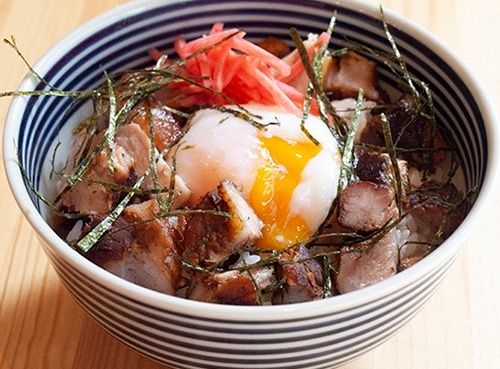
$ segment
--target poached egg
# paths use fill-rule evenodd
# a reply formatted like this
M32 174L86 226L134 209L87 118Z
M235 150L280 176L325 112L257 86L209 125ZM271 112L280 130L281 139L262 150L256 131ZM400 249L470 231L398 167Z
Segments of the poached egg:
M317 116L309 116L305 123L305 128L316 139L319 144L314 143L301 129L301 118L279 108L260 105L244 105L247 110L260 117L259 121L275 123L264 128L260 129L228 112L224 112L214 109L202 109L196 112L189 123L188 130L176 149L177 174L183 179L192 192L188 205L193 205L208 192L213 191L222 180L230 180L237 186L257 215L264 222L263 236L257 243L258 248L279 250L306 240L314 234L325 219L336 196L341 159L337 143L326 125Z

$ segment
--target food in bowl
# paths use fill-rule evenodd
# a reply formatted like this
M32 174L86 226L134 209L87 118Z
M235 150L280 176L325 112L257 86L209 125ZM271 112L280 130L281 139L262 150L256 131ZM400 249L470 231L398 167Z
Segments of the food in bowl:
M387 29L387 34L401 67L401 79L407 88L399 93L385 90L378 82L376 63L361 54L362 46L329 51L330 31L301 40L296 30L291 32L296 48L292 51L285 42L270 38L257 45L246 40L241 29L225 29L218 22L206 36L187 42L180 38L176 43L177 59L170 58L155 49L150 52L156 63L148 69L125 72L118 76L107 76L103 87L87 92L94 102L94 113L74 129L72 150L65 167L59 171L58 194L53 206L56 227L61 236L97 265L136 284L171 295L213 303L254 305L304 302L346 293L377 283L418 262L447 238L464 218L466 196L459 188L460 168L446 131L436 124L431 93L426 84L410 76Z
M498 171L498 132L493 109L476 78L453 53L426 31L396 14L387 12L391 32L412 76L429 83L439 126L451 134L451 139L463 173L463 188L458 180L452 180L465 194L467 217L446 241L415 265L379 283L331 298L283 306L240 306L206 303L172 296L128 282L101 268L70 247L50 227L48 209L34 193L30 193L29 185L52 201L56 185L50 179L52 148L61 142L54 161L56 173L69 156L72 128L90 113L88 100L46 96L16 97L11 105L4 134L4 159L10 185L20 207L36 231L47 256L62 281L82 308L108 332L137 351L170 367L223 368L328 368L340 366L385 341L413 317L436 290L453 264L467 234L478 219L495 187L495 175ZM147 1L139 0L112 10L71 33L48 52L34 67L51 85L83 97L80 93L101 86L105 69L113 77L115 72L133 69L141 70L151 63L146 52L157 46L173 57L173 42L182 34L190 40L209 31L215 21L224 21L227 27L244 28L248 33L246 38L255 43L269 35L288 40L287 29L296 25L304 40L309 32L321 34L335 9L340 13L329 47L339 49L353 44L352 50L376 62L380 85L394 102L398 97L388 86L411 93L408 88L400 87L401 75L391 73L391 67L401 71L390 44L385 38L377 5L355 0L342 2L320 1L231 2L223 1ZM42 90L44 95L58 93L29 75L18 89L25 91ZM468 195L474 188L479 195L477 199ZM365 52L359 48L361 44L373 48ZM373 50L383 57L373 56Z

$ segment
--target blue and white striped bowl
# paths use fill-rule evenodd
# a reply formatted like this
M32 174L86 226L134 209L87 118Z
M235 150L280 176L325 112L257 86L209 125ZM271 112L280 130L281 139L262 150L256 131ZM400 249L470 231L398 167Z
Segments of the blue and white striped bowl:
M426 31L400 16L387 12L386 17L393 26L392 32L413 74L431 84L439 121L450 129L464 164L466 188L480 187L479 195L464 222L442 246L417 265L377 285L326 300L283 306L245 307L215 305L185 300L165 295L131 284L97 267L66 245L46 223L40 203L27 188L17 165L15 142L29 179L43 191L48 181L48 155L57 137L64 142L61 157L67 154L70 127L84 112L86 107L65 98L47 97L17 97L12 102L4 132L4 160L11 188L23 212L36 231L51 262L63 282L83 308L112 335L150 358L177 368L330 368L349 361L386 340L413 316L433 293L454 261L466 235L476 220L493 189L494 175L498 172L500 140L491 105L472 73L443 45ZM147 50L155 46L171 53L173 40L180 35L190 39L208 31L212 23L222 21L229 27L243 27L254 40L270 35L288 39L288 29L293 26L304 32L319 32L325 29L335 9L339 13L334 40L341 46L344 34L351 39L390 52L379 18L379 7L358 1L304 1L294 0L260 1L256 0L184 1L140 0L115 9L92 20L63 39L42 57L35 68L53 85L63 89L89 89L101 83L103 70L110 72L147 65ZM21 91L46 87L28 76L20 87ZM386 69L381 68L381 79L392 86L397 83Z

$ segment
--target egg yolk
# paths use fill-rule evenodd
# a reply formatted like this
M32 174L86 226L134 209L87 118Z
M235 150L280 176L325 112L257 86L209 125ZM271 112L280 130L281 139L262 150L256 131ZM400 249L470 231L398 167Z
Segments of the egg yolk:
M301 175L308 162L321 151L321 146L310 142L295 142L274 136L270 138L260 137L266 164L258 169L257 176L249 195L249 202L255 212L264 223L263 234L262 238L257 242L257 246L263 249L271 249L280 250L292 245L306 240L312 233L307 224L300 214L293 214L290 208L293 192L301 180Z

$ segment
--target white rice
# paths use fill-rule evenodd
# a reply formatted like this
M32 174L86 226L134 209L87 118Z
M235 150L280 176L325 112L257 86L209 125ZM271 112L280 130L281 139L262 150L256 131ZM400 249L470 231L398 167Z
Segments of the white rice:
M396 239L397 245L400 250L400 260L403 260L407 258L416 256L421 255L422 246L421 244L411 243L408 244L408 242L416 242L420 243L429 241L425 237L423 233L424 230L420 230L418 226L412 215L407 215L398 225L396 228Z
M67 234L66 238L67 242L71 244L72 243L77 242L80 238L82 232L83 224L82 220L78 220L74 225L70 232Z

